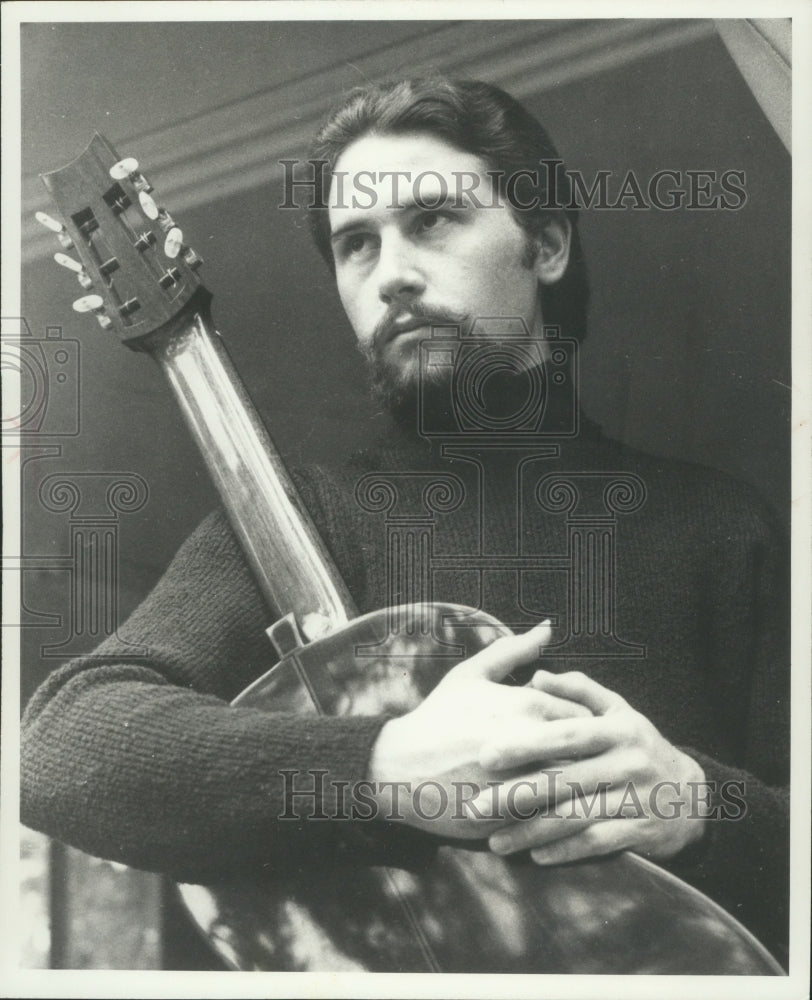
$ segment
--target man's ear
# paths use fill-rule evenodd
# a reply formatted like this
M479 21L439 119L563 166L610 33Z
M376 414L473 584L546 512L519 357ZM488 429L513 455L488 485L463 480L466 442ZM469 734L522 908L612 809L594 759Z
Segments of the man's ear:
M563 277L569 263L572 229L569 219L563 213L548 217L545 221L539 245L539 251L535 264L535 269L539 280L542 284L551 285L557 282Z

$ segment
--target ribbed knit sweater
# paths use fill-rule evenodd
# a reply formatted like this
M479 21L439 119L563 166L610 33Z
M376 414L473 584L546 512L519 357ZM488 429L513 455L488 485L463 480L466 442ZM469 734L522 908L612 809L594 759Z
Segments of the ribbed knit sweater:
M313 469L296 475L300 490L362 613L383 606L387 599L385 515L362 511L354 490L368 472L453 473L464 486L464 501L453 511L435 516L435 553L471 554L482 541L490 552L548 555L568 552L565 515L543 509L533 492L540 477L551 472L631 472L645 484L645 501L637 511L616 517L616 628L619 638L646 648L644 657L545 659L546 670L582 670L623 697L701 765L709 782L743 781L744 819L707 822L704 838L666 866L719 901L782 957L787 933L788 865L788 562L769 513L749 489L707 469L646 456L611 442L587 424L577 441L563 444L561 456L528 462L515 489L515 457L505 450L503 468L491 461L483 494L474 463L438 457L427 445L394 437L341 469ZM33 697L23 719L22 818L26 824L97 855L192 882L301 866L314 851L322 861L345 850L353 824L279 821L285 805L281 770L324 768L335 782L363 780L383 717L318 718L230 707L229 701L273 664L265 629L275 618L264 606L224 515L216 511L186 541L158 586L114 637L93 654L54 671ZM521 600L516 602L516 573L481 577L469 570L449 569L435 574L435 598L479 607L509 622L520 604L527 614L566 616L567 573L529 569L521 574ZM386 824L361 821L373 861L388 851ZM134 656L128 642L148 647L148 657Z

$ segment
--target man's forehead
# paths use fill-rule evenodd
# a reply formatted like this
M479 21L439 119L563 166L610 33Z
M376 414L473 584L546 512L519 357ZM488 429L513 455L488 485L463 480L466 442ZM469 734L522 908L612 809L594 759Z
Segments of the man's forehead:
M471 186L471 178L477 176L484 181L488 167L484 160L472 153L462 150L430 133L418 132L405 134L368 134L352 142L340 155L335 166L329 195L330 217L345 216L348 211L376 208L385 210L413 203L415 190L426 200L433 200L444 191L453 192Z

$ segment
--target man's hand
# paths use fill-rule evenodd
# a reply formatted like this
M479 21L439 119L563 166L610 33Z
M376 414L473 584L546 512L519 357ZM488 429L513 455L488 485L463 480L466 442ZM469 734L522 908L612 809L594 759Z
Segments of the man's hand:
M540 648L550 640L548 621L523 635L500 638L484 650L455 667L416 709L385 724L372 751L369 776L375 784L380 818L397 818L396 811L408 824L445 837L484 838L505 822L493 819L467 817L463 803L488 787L488 780L504 784L507 778L499 760L494 767L483 767L480 760L482 746L513 746L512 733L541 733L550 720L591 716L589 707L533 686L513 687L498 683L514 670L538 660Z
M588 709L590 716L555 720L536 726L529 718L515 719L509 731L484 739L478 761L488 772L514 776L517 768L525 771L527 785L514 791L512 823L490 837L491 850L504 854L530 848L533 859L540 864L555 864L626 849L657 859L670 857L702 835L704 823L697 815L706 803L695 794L705 775L698 763L670 744L645 717L631 708L625 700L581 673L553 674L539 670L530 685L562 703L574 702ZM489 791L468 807L493 808L493 795ZM519 819L536 809L542 812L533 818Z

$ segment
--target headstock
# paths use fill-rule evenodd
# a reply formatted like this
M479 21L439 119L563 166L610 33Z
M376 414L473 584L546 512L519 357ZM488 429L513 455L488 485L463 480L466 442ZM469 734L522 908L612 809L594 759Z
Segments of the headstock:
M129 345L137 348L145 337L208 305L210 295L194 273L203 260L185 243L181 229L152 196L153 189L132 157L122 159L106 139L96 132L86 150L75 161L58 170L41 176L65 222L38 211L36 219L55 233L63 251L55 254L55 261L76 276L84 294L73 303L75 311L94 313L102 328L118 333Z

